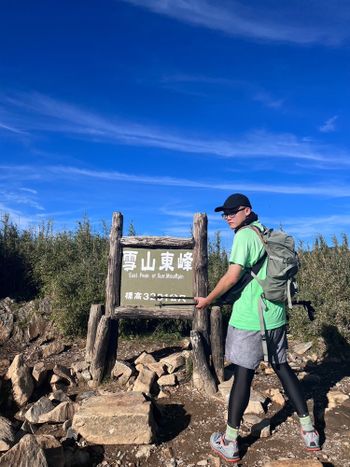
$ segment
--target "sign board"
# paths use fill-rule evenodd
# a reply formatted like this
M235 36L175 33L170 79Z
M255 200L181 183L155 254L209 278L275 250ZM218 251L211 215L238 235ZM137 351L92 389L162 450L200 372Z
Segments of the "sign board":
M158 302L175 304L188 303L183 297L193 296L193 250L187 249L133 248L123 248L122 260L121 287L120 302L122 306L131 306L154 307Z

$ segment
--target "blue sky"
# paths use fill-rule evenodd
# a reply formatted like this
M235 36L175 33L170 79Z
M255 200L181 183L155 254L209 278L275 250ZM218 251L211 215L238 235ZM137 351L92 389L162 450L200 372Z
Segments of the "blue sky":
M102 219L109 223L113 211L123 212L126 228L132 220L138 234L188 236L194 212L208 213L210 234L221 229L227 247L232 235L214 209L231 193L242 192L249 196L262 221L272 227L282 226L297 238L310 242L319 234L329 237L350 231L350 87L350 3L346 1L303 0L220 1L198 0L86 0L2 1L0 22L0 213L11 213L13 220L25 227L53 218L57 229L72 228L86 213L97 229Z

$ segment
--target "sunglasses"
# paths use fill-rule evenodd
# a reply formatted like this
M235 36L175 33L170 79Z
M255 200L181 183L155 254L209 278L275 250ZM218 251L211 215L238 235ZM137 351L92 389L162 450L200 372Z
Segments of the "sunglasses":
M222 218L226 220L226 219L235 217L237 213L245 209L245 207L243 207L239 209L231 212L227 212L222 214Z

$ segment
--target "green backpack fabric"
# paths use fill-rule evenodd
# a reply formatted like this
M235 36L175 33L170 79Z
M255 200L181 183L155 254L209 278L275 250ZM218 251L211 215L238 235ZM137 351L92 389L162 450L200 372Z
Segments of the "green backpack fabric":
M259 279L256 274L252 273L253 277L259 282L263 290L263 298L273 302L287 302L290 309L292 306L292 297L297 290L297 286L295 277L299 269L299 261L297 253L295 250L295 243L293 237L282 231L276 231L264 227L263 231L251 225L246 227L255 231L263 243L267 256L267 265L266 278L263 280Z

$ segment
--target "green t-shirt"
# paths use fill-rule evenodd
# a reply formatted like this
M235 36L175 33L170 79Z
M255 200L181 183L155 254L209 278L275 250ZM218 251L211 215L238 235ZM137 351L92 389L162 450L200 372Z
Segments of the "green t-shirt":
M263 290L257 280L253 279L243 290L239 299L235 301L232 308L232 312L229 324L239 329L255 331L260 330L260 326L258 310L258 303ZM260 239L255 231L249 228L245 228L238 231L235 237L231 251L230 260L230 264L238 264L245 268L250 268L261 258L264 253L264 248ZM271 302L264 299L266 309L264 313L265 327L267 330L276 328L286 324L286 316L284 303ZM267 262L265 261L258 274L258 279L266 279L266 272ZM252 223L261 229L264 227L258 222Z

